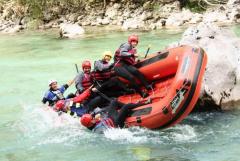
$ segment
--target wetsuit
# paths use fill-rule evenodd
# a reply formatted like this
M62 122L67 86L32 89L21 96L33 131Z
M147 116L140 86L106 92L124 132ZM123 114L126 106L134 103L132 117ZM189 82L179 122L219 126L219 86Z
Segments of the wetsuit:
M105 130L109 128L114 128L116 127L123 128L124 126L125 119L127 118L129 114L132 109L137 107L143 105L143 103L131 104L133 103L128 104L124 104L119 102L115 100L111 101L110 105L104 108L96 113L93 113L93 115L100 113L101 115L102 116L100 121L99 121L93 126L89 128L91 130L98 133L102 133Z
M114 72L115 70L116 75L117 75L129 81L130 85L139 93L142 94L142 92L140 88L137 83L135 78L137 78L148 90L149 86L149 85L146 79L142 73L133 65L137 62L135 62L135 57L136 49L132 47L129 43L123 43L115 53L114 59L115 63Z

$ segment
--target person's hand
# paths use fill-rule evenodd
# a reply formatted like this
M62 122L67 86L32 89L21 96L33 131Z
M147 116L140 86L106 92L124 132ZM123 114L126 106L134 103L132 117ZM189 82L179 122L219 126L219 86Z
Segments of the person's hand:
M114 63L112 63L109 67L109 69L113 68L114 67Z
M69 85L67 86L71 86L75 81L75 79L71 80L69 80L67 84Z
M135 57L137 58L139 55L138 53L135 53L134 56Z
M100 120L101 118L101 114L96 114L95 117L96 120Z
M92 91L96 93L98 91L97 88L93 87L95 88L92 88Z

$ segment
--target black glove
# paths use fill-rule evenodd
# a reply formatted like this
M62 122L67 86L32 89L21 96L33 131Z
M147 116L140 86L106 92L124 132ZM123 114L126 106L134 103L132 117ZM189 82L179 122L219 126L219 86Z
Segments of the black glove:
M109 69L113 68L115 64L116 63L112 63L109 67Z

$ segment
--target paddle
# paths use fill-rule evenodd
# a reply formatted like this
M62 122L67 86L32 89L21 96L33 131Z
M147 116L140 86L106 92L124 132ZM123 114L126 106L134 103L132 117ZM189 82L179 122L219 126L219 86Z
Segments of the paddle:
M148 45L147 51L146 51L144 59L145 58L146 58L150 50L151 46L152 45Z
M76 63L75 66L77 73L79 73L78 65Z
M102 91L97 90L96 92L103 98L110 102L112 101L112 99L108 97L108 96L101 92Z

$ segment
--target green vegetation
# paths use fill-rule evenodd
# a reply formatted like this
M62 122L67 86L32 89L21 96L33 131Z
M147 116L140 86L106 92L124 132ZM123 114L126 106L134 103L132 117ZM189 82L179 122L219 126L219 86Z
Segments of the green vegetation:
M188 8L189 9L193 12L204 12L206 10L207 6L207 5L206 3L202 1L188 0L181 0L180 2L182 3L182 7Z

